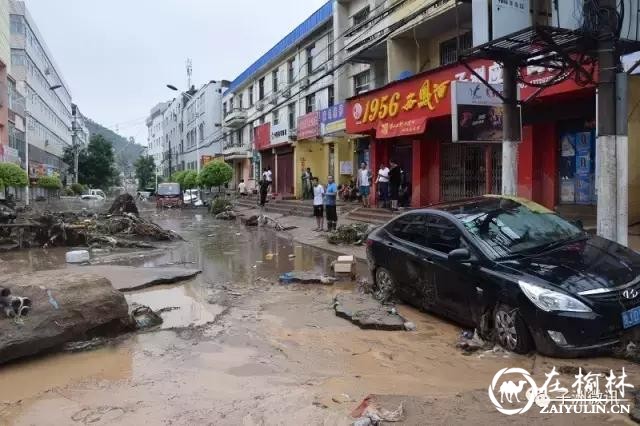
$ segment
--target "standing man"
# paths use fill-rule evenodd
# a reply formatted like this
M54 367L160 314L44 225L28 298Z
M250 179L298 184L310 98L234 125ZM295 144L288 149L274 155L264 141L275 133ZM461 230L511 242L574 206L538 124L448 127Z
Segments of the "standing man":
M266 179L270 188L270 191L273 192L273 185L272 187L273 180L273 176L270 165L268 166L266 170Z
M389 175L390 171L388 167L386 167L383 162L379 168L378 172L377 181L379 185L380 199L382 202L382 207L384 208L388 207L389 193Z
M363 207L370 207L370 191L371 177L371 173L367 166L367 162L363 162L358 172L357 179L357 184L359 189L360 195L362 198Z
M395 161L391 160L390 163L391 168L389 172L389 182L390 190L391 206L391 210L394 211L398 209L399 190L402 182L402 171L398 164Z
M241 179L239 184L238 187L238 192L242 197L246 197L248 195L246 185L244 179Z
M314 187L315 189L315 183L313 177L311 173L310 168L307 168L303 173L302 177L303 183L303 189L302 193L303 201L313 197Z
M325 203L326 215L328 231L332 231L336 230L337 224L337 210L336 203L338 191L337 185L334 181L333 176L329 175L328 178L328 183L325 195Z
M318 178L313 178L313 205L314 217L316 218L317 228L313 231L318 231L318 232L323 230L323 213L324 215L323 208L324 196L325 192L323 186L319 183Z

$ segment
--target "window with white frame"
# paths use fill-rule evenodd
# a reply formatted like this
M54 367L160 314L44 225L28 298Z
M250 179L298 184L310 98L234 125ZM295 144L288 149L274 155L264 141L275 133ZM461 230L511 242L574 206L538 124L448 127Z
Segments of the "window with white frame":
M367 4L367 6L355 13L352 17L353 22L353 26L357 26L366 21L369 16L370 12L370 8Z
M354 96L364 92L370 90L370 71L368 70L353 76L354 88Z
M314 92L313 94L307 95L305 99L305 107L306 113L310 113L314 111L315 107L316 97Z
M313 44L306 47L306 58L307 74L309 75L313 73L313 52L315 48L315 44Z
M295 73L294 66L295 68L295 59L293 58L288 61L287 66L287 80L289 84L290 84L294 83Z
M278 76L278 69L276 69L272 71L272 93L274 93L275 94L278 90L279 85Z
M277 109L272 112L272 125L278 125L279 123L279 112Z
M254 87L252 84L248 89L248 95L249 107L252 107L254 103L254 96L253 91Z
M295 103L290 103L287 108L288 108L288 120L289 128L292 129L296 128L295 115Z

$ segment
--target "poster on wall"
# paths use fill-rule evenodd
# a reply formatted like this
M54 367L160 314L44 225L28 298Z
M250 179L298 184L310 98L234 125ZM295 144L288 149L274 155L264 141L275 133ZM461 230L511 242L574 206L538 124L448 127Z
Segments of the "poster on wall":
M353 162L351 161L340 161L340 174L343 175L352 175L353 173Z
M480 143L503 142L503 100L481 82L467 82L455 81L452 85L452 94L451 98L452 108L452 142ZM496 84L492 87L500 93L503 89L502 84Z

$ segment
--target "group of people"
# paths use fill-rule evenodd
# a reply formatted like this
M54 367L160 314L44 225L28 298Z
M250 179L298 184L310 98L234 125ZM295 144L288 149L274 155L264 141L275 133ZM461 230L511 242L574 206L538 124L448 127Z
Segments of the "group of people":
M328 176L328 177L328 183L326 189L320 184L317 177L313 177L313 199L314 215L316 219L317 226L315 231L324 231L324 217L326 213L327 229L329 231L335 231L337 227L337 211L336 202L338 194L338 188L332 175Z
M409 204L410 196L410 188L405 173L402 169L395 161L391 160L388 168L384 163L380 165L375 181L377 184L378 193L377 198L382 208L389 208L396 211L400 205L405 206ZM370 190L373 179L372 173L368 168L367 163L363 162L358 172L357 181L360 196L364 207L370 207Z
M314 213L317 220L317 230L322 230L326 213L328 230L335 230L337 225L336 202L339 196L343 201L352 201L360 198L364 207L371 207L371 189L373 182L377 183L377 199L379 207L396 210L401 206L409 205L411 195L410 186L406 178L406 174L395 160L390 160L388 167L385 163L381 164L375 177L370 170L367 163L363 162L357 172L356 180L339 187L335 182L333 176L328 176L328 183L326 189L321 185L318 178L313 176L310 168L306 168L302 175L302 191L303 199L313 199ZM273 181L273 174L270 167L264 167L259 185L260 205L264 206ZM239 186L241 195L247 193L242 180Z

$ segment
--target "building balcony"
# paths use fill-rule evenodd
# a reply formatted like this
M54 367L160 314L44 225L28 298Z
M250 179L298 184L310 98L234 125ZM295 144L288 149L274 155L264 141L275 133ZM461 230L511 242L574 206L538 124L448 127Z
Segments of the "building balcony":
M236 129L243 127L246 124L248 116L247 111L239 108L235 108L228 112L224 119L224 125L229 128Z
M240 159L251 158L251 144L244 143L240 144L234 143L236 144L227 144L223 146L223 151L222 153L225 159L225 160Z

